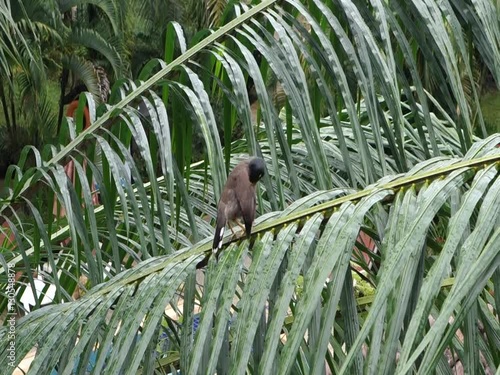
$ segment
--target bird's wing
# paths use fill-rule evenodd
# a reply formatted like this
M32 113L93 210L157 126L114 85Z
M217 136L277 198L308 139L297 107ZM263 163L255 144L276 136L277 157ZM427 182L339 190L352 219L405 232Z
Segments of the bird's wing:
M251 184L248 179L243 179L238 181L238 186L235 190L237 199L240 206L241 212L245 226L246 234L248 236L250 236L252 226L255 216L256 203L255 192L255 185Z

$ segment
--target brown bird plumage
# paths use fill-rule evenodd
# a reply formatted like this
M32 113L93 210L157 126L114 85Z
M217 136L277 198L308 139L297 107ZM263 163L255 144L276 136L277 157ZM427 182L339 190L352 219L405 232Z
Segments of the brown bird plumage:
M241 227L238 219L242 218L244 223L246 235L250 235L252 226L255 216L256 205L255 186L265 172L265 163L260 157L240 162L229 175L218 204L218 208L215 234L212 248L214 253L222 246L222 240L226 224L228 223L232 232L231 221L235 222Z

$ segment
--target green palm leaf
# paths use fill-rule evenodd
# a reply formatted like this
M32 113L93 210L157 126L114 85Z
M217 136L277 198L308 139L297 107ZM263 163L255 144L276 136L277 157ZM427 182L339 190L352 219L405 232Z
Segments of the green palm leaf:
M277 365L278 372L289 372L296 364L296 355L301 352L303 336L309 334L310 355L303 353L310 366L319 370L332 335L337 331L333 324L352 250L367 210L376 217L379 205L391 207L381 237L382 262L375 297L359 334L347 356L337 365L347 370L355 359L362 342L369 343L369 362L381 370L389 358L373 351L380 350L394 359L404 322L392 313L390 322L400 327L376 346L370 333L380 319L389 295L408 289L420 277L423 282L418 307L444 299L440 317L431 311L426 314L414 314L408 324L418 326L425 338L410 359L404 356L408 336L404 337L403 355L398 365L405 372L413 366L419 349L434 344L441 355L446 347L452 344L453 335L444 335L448 319L441 324L442 318L452 316L463 321L471 302L480 297L488 279L498 266L498 234L492 217L499 217L497 200L500 192L495 164L500 158L498 150L484 156L458 162L450 159L446 167L427 166L427 172L411 173L386 184L377 184L359 193L331 200L333 191L320 195L326 202L304 199L292 208L256 226L252 240L252 252L246 252L250 242L243 240L239 247L230 246L216 265L211 260L204 279L211 280L199 290L207 304L207 310L203 312L195 343L208 343L210 329L218 333L214 339L227 330L227 323L217 318L215 328L210 324L215 308L221 304L216 317L223 315L232 321L229 336L231 343L229 370L238 373L246 368L251 356L251 344L257 335L265 335L264 356L260 365L267 371ZM167 257L151 258L94 289L78 301L52 306L29 314L19 322L17 344L20 358L37 344L38 350L31 371L54 366L69 346L73 347L66 369L72 368L74 361L88 346L100 348L95 372L114 373L127 366L128 372L137 369L151 340L158 340L157 326L161 323L165 308L196 268L204 252L210 251L208 240ZM434 270L445 264L451 266L450 250L468 255L458 265L455 281L449 293L434 288L431 295L425 293L427 282L441 283L446 275L442 272L425 274L407 273L406 269L417 266L425 248L423 244L439 212L455 194L461 195L466 191L464 198L450 215L447 238L442 253L432 262ZM320 339L312 341L310 324L314 311L321 311ZM220 298L225 277L232 291L227 295L242 295L236 300L231 297L233 307ZM278 297L263 324L259 325L262 313L270 301L271 292L276 287ZM425 357L416 368L431 371L437 364L439 356ZM464 237L463 226L474 212L478 218L469 235ZM302 270L304 277L304 292L300 295L293 293L298 274ZM438 318L433 326L422 331L422 323L431 313ZM280 327L286 327L286 341L275 341ZM251 257L249 271L242 271L244 253ZM219 349L210 353L211 369L219 357ZM327 289L323 291L323 282L331 271L333 278ZM395 282L400 278L411 278L394 290ZM411 213L412 201L417 214L403 215L401 208ZM193 352L191 366L197 365L198 352ZM284 276L277 278L276 271L284 266ZM111 321L107 318L110 305L114 305ZM70 345L76 333L83 339ZM241 286L235 283L235 274L239 274ZM66 330L51 330L54 324ZM467 253L468 248L473 249L477 255ZM309 264L306 254L312 251ZM293 310L282 310L289 305ZM280 355L275 351L282 346Z

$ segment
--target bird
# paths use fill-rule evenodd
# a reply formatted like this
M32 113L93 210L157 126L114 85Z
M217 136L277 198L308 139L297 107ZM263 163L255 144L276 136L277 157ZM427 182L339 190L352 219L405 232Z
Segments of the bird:
M230 173L221 195L217 208L216 228L213 243L212 250L214 254L221 248L225 228L227 223L234 236L235 233L230 222L235 222L246 234L249 238L255 216L256 204L256 183L261 179L265 172L265 164L263 159L257 157L241 161ZM244 224L244 228L239 220L242 217Z

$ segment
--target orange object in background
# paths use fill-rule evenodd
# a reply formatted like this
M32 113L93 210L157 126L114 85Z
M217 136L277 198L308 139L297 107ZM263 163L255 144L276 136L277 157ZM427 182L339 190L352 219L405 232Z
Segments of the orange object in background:
M75 171L74 162L70 161L63 167L69 179L75 184ZM66 113L66 117L74 117L75 112L77 109L79 104L78 100L76 100L71 102L68 106ZM84 107L84 125L83 130L87 129L90 125L90 116L89 112L88 107ZM60 207L59 214L57 211L57 201L54 201L53 214L59 217L65 217L65 212L64 208ZM97 192L92 195L92 201L94 205L99 204ZM84 161L83 167L85 171L86 165L86 161Z
M7 221L3 222L2 227L3 232L4 233L0 232L0 247L4 248L5 249L12 249L14 246L15 241L15 237L11 230L9 225Z

